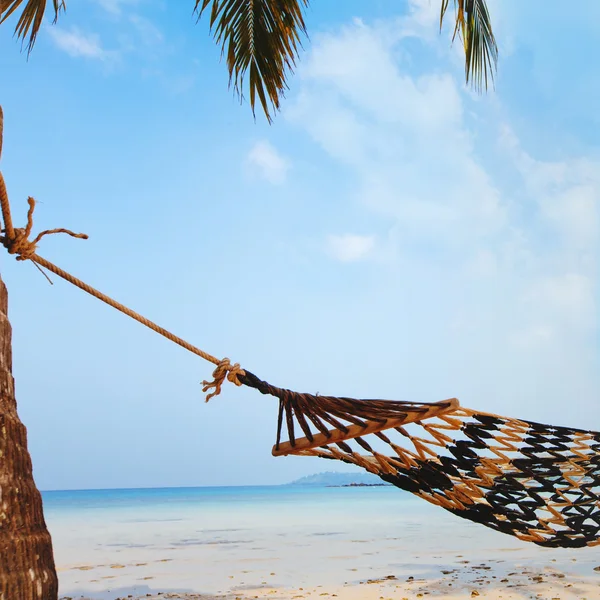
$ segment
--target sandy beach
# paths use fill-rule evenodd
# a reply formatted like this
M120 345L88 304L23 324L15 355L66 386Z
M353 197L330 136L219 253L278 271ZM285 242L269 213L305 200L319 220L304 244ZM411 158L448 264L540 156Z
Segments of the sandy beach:
M496 562L474 564L461 559L453 569L444 569L437 573L433 571L420 572L416 576L398 577L392 574L383 578L346 582L335 585L319 585L307 587L286 587L277 584L276 574L270 574L261 585L254 587L231 581L231 590L225 594L211 595L179 591L147 592L143 594L131 594L132 589L121 589L105 595L112 600L130 599L161 600L167 598L183 600L201 599L243 600L268 598L286 600L309 598L337 598L351 600L390 600L394 598L443 598L447 600L461 600L469 598L514 599L536 598L553 600L557 599L564 600L570 599L591 600L600 597L600 588L595 576L584 577L552 565L546 566L521 565L515 570L511 570L508 564ZM65 596L63 600L70 600L73 596Z
M53 537L62 598L100 600L221 598L226 600L328 598L377 600L428 598L462 599L477 597L495 599L591 599L600 598L600 554L594 547L578 550L541 548L465 521L392 488L298 490L283 488L238 488L152 493L134 492L86 498L65 505L48 503L48 521Z

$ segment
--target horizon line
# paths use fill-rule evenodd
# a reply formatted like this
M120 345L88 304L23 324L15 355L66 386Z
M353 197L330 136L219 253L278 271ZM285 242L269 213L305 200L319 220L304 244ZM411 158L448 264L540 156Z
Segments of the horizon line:
M151 486L129 487L101 488L83 488L61 489L50 489L38 490L42 493L70 492L107 491L123 491L146 490L186 489L222 488L245 487L277 487L291 484L294 482L287 482L289 483L271 484L242 484L220 485L191 485L169 486Z

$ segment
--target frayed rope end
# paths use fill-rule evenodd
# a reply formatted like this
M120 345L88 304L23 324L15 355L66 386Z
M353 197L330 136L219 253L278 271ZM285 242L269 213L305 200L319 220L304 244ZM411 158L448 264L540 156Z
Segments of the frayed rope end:
M245 375L245 371L240 367L239 363L231 364L229 358L225 358L219 362L219 363L213 372L213 380L209 382L205 380L202 382L203 386L203 392L207 392L212 389L215 390L206 395L206 402L208 402L211 398L220 394L222 385L226 379L237 386L241 386L243 384L237 377Z

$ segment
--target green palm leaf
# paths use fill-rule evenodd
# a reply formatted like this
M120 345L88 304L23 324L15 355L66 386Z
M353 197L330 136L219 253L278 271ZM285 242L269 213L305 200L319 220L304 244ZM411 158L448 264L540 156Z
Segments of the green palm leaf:
M225 56L231 84L242 99L248 82L250 104L254 113L257 97L269 122L280 107L281 100L288 88L287 79L295 66L302 37L307 34L303 14L309 0L196 0L194 9L199 19L210 10L210 27ZM465 53L465 79L479 90L488 85L488 79L493 79L498 53L485 0L454 0L456 15L454 37L459 36L463 41ZM46 10L47 0L0 0L0 24L23 7L14 30L18 38L28 42L28 52L33 47ZM52 0L55 22L61 10L65 9L65 0ZM440 27L446 15L450 0L441 0Z
M488 86L488 76L492 81L497 64L498 50L492 29L490 17L485 0L454 0L456 12L456 21L453 39L458 35L462 38L465 52L465 74L467 83L471 82L474 87L479 90ZM440 29L449 4L449 0L442 0L440 19Z
M239 95L243 97L244 79L248 76L250 103L254 113L257 95L268 121L272 120L271 111L279 109L281 99L287 88L287 77L294 67L297 58L301 35L307 35L302 11L308 4L308 0L196 0L195 8L199 19L211 4L210 27L226 58L230 79Z

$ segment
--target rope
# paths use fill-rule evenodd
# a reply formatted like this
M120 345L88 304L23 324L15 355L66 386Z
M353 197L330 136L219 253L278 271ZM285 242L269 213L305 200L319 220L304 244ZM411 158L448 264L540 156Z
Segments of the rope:
M213 372L213 381L209 382L205 380L203 382L203 392L207 392L211 389L215 390L206 395L206 402L208 402L211 398L220 394L222 385L225 379L238 386L242 386L242 381L237 377L246 375L244 370L240 367L239 363L231 364L228 358L225 358L218 362L217 366Z
M14 227L13 226L10 211L9 201L6 186L1 171L0 174L0 203L3 216L3 220L7 234L11 239L15 237ZM3 111L0 105L0 159L2 154L3 138Z
M40 256L36 252L37 245L44 236L60 233L64 233L72 237L80 239L88 239L87 234L77 233L61 228L46 230L37 235L33 240L29 240L33 226L33 216L35 208L35 200L29 196L28 200L29 208L27 216L27 225L23 228L13 228L8 196L4 180L0 171L0 203L4 225L0 239L1 244L20 261L30 260L34 264L51 272L112 307L135 320L196 355L216 365L212 381L202 381L203 393L212 390L206 397L206 401L219 394L225 379L238 386L243 385L239 378L244 376L245 372L238 363L232 365L229 359L225 358L221 360L198 348L87 284ZM2 150L3 114L0 106L0 155Z
M245 373L238 363L232 365L227 357L221 360L193 345L120 303L73 276L37 254L33 254L30 258L33 262L44 268L119 311L135 320L196 355L216 365L213 375L213 382L203 380L203 393L214 387L215 391L207 395L206 401L219 394L223 383L226 379L238 386L242 385L237 376Z
M213 387L215 391L207 396L207 400L220 393L221 386L226 378L235 385L242 386L237 376L245 374L238 363L232 365L227 357L221 360L193 345L131 309L113 299L65 271L39 255L33 254L28 258L33 262L67 281L82 290L135 320L196 355L216 365L212 382L202 381L204 393Z
M35 201L31 196L28 199L29 208L27 216L27 225L23 228L13 228L11 236L8 227L1 232L6 234L2 238L2 242L10 254L16 254L18 261L32 260L36 255L36 249L39 242L44 236L59 233L65 233L75 238L84 239L88 239L88 235L80 233L78 234L66 229L58 228L50 230L46 230L37 235L34 240L28 240L33 227L33 216L35 208ZM10 210L8 200L4 201L7 196L6 192L2 196L2 209L3 215L9 214ZM4 181L2 180L0 184L5 189Z

